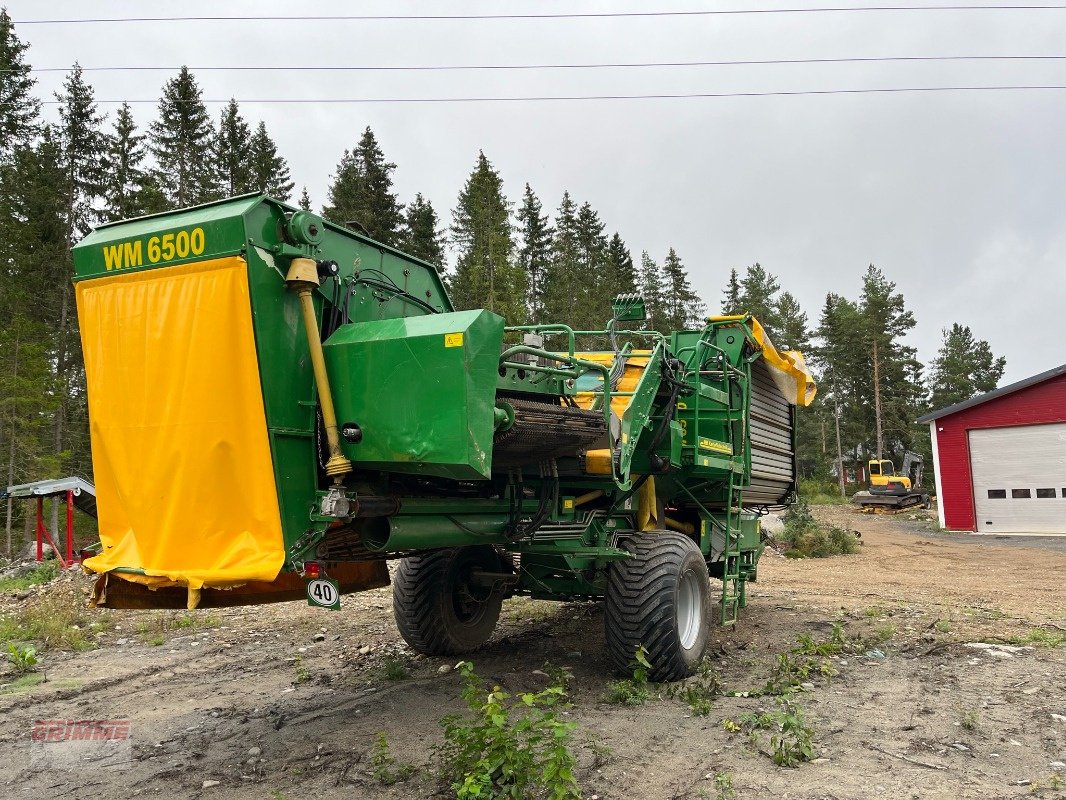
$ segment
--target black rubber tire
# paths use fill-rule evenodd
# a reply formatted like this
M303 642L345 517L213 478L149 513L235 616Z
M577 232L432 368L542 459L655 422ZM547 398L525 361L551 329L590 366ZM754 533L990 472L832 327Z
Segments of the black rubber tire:
M486 591L482 593L465 587L465 576L473 566L499 572L502 564L494 549L485 545L437 550L401 559L393 580L393 603L395 620L402 638L417 652L433 656L461 654L476 649L490 638L500 615L503 597Z
M629 535L621 541L621 546L633 554L631 558L614 562L610 565L606 595L605 624L607 651L613 666L621 674L632 675L635 651L643 645L652 668L647 679L656 682L680 680L692 674L702 658L708 642L712 603L708 571L703 554L693 540L679 532L653 531ZM698 605L701 614L698 633L687 648L682 641L678 620L679 596L684 576L692 574L699 598Z

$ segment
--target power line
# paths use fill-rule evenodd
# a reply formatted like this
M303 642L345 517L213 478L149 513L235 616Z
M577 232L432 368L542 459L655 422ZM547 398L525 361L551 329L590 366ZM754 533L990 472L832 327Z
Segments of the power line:
M192 72L224 71L333 71L340 72L377 71L486 71L651 68L730 66L833 64L858 63L915 62L988 61L1066 61L1066 55L949 55L945 56L898 56L786 59L751 59L737 60L589 63L454 65L266 65L259 66L237 65L188 67ZM177 72L180 66L99 66L82 68L82 72L158 71ZM70 67L48 67L29 70L35 73L68 72Z
M238 100L243 104L305 104L328 105L357 104L434 104L457 103L574 101L659 100L713 98L770 97L876 94L1000 91L1033 91L1066 90L1066 85L991 85L985 86L888 87L878 88L728 92L672 93L617 95L584 95L580 96L558 95L528 96L483 96L428 98L282 98ZM142 99L112 100L96 100L97 104L157 104L159 99ZM190 101L213 105L230 103L230 99ZM58 105L60 100L41 101L46 105Z
M258 21L457 21L480 20L536 20L681 17L823 13L877 12L1064 10L1064 4L991 5L955 4L950 5L902 6L895 5L842 7L832 6L801 8L791 7L760 9L728 9L706 10L551 13L474 14L370 15L253 15L249 16L223 15L83 18L16 20L14 24L23 25L116 23L149 22Z

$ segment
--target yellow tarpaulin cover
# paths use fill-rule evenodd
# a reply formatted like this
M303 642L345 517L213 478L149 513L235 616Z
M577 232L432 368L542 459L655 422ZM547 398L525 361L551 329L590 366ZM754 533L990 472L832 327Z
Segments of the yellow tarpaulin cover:
M87 380L93 462L103 553L84 562L87 569L100 573L122 567L142 570L147 578L121 573L122 577L146 583L226 588L249 580L270 581L277 576L284 560L284 547L252 326L246 262L231 257L83 281L76 288Z
M778 388L789 401L799 406L807 406L814 400L816 393L816 385L812 375L806 366L803 355L798 351L780 351L776 349L762 326L755 318L745 315L711 316L711 322L748 320L753 336L762 348L763 357L770 369L771 376Z

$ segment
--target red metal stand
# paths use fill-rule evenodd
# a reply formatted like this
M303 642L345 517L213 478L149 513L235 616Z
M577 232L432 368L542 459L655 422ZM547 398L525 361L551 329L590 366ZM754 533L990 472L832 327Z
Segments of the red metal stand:
M37 556L37 562L43 561L43 546L45 539L50 544L62 568L66 570L73 562L73 491L66 492L67 508L66 558L61 554L60 549L52 539L50 534L44 523L43 506L43 497L37 497L36 512Z

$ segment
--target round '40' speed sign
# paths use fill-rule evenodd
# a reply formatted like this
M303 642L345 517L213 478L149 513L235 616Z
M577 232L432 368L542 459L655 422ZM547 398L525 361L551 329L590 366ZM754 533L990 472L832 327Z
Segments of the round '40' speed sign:
M309 605L335 609L340 609L340 594L338 584L334 581L324 578L310 580L306 586L306 591Z

